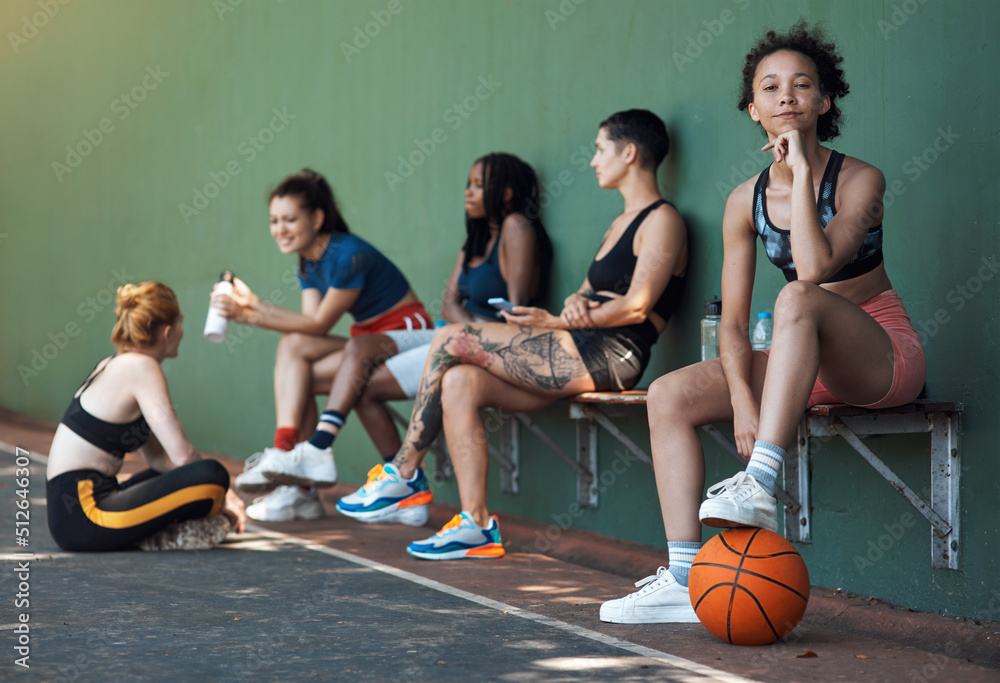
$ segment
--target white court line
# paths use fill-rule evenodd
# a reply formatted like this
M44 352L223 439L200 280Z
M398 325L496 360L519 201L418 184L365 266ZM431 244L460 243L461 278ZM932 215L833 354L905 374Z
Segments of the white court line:
M32 460L41 464L47 464L48 460L48 455L43 453L36 452L17 446L0 441L0 451L6 451L15 456L18 449L28 451L28 457Z
M532 621L635 654L653 659L696 675L684 680L693 683L707 678L724 683L753 683L753 680L700 664L686 659L562 621L557 619L526 610L482 596L366 558L284 533L274 531L249 523L245 528L253 532L335 557L342 560L388 574L449 595L464 599L480 605Z
M335 557L342 560L378 571L493 609L529 620L641 656L653 659L693 674L688 680L692 683L708 678L721 683L754 683L753 680L710 667L667 653L633 643L485 597L372 560L284 533L274 531L248 523L246 529L265 536ZM47 454L31 453L29 457L40 463L47 464ZM15 447L0 441L0 448L14 453Z

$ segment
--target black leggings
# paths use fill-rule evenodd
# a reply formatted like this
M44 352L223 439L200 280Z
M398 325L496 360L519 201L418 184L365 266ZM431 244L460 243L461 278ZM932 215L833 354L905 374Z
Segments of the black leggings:
M126 549L175 522L205 517L220 512L229 484L229 474L223 466L215 460L203 459L163 473L149 469L138 473L122 483L95 470L77 470L64 473L47 482L47 513L51 536L62 549L70 551L109 551Z

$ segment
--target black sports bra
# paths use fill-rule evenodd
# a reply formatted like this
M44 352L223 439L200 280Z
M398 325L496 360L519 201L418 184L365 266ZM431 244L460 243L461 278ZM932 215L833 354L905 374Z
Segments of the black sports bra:
M790 231L777 228L769 221L766 205L766 188L770 165L761 172L755 186L753 201L753 216L755 229L760 236L769 260L782 271L787 281L797 280L797 273L792 259ZM869 229L858 251L839 272L830 277L826 282L837 282L857 277L873 270L883 261L882 242L882 224ZM831 150L831 155L824 173L817 202L817 208L821 225L825 229L835 214L835 198L837 179L845 155Z
M637 263L637 257L633 252L634 237L639 227L652 210L664 204L670 204L666 200L660 199L642 210L634 219L608 253L599 260L595 258L588 270L587 278L594 291L612 291L622 295L628 291ZM683 276L672 276L665 289L652 309L666 322L680 304L682 287L684 280Z
M118 458L124 458L125 453L135 450L145 444L150 434L149 425L142 415L134 421L127 423L111 423L95 417L82 408L80 398L84 392L111 361L109 360L95 373L86 380L78 394L73 399L63 415L61 422L86 441Z

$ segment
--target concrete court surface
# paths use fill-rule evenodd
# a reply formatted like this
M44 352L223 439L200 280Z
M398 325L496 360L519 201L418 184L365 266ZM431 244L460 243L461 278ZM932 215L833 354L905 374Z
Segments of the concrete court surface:
M44 517L44 468L40 461L31 465L29 547L14 546L16 487L12 444L28 448L36 456L48 449L44 430L29 433L0 419L0 512L8 521L0 535L0 654L0 680L174 680L573 681L577 680L738 681L1000 681L1000 624L909 613L815 589L803 623L781 643L752 649L722 644L699 625L611 625L597 620L599 602L628 593L632 581L656 570L655 565L633 576L642 549L581 533L561 554L615 571L611 573L531 552L531 522L500 516L509 554L501 560L442 562L417 561L403 551L408 541L429 535L455 511L432 505L431 528L360 524L335 513L320 521L258 526L241 537L231 534L222 548L203 552L85 554L60 552L49 537ZM28 670L15 663L24 629L18 624L28 614ZM28 562L29 606L17 599ZM325 497L326 509L352 487L340 486ZM849 622L842 618L847 612L863 615ZM616 557L628 567L615 570ZM28 550L31 559L13 555Z

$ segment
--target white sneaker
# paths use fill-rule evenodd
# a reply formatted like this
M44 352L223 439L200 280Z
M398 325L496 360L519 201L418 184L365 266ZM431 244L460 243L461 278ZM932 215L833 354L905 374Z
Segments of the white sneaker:
M270 495L255 500L253 504L246 507L246 513L249 518L259 521L272 522L280 522L298 520L312 520L322 518L325 514L317 491L308 492L297 486L279 486Z
M600 609L600 619L605 622L634 624L641 623L698 623L699 620L691 604L688 588L679 584L674 577L666 568L661 566L655 575L648 576L634 584L642 589L622 598L604 602Z
M710 487L707 492L707 498L700 507L699 516L702 523L708 526L717 528L750 527L762 528L777 533L776 498L763 489L754 477L743 470L734 476Z
M337 473L332 448L319 449L306 441L297 444L292 451L278 453L272 457L266 456L259 466L264 476L276 485L313 486L320 488L333 486L337 481Z
M264 476L262 466L270 462L275 457L287 452L277 448L265 448L263 452L254 453L245 461L244 472L235 477L234 486L249 493L266 493L275 489L278 485Z

